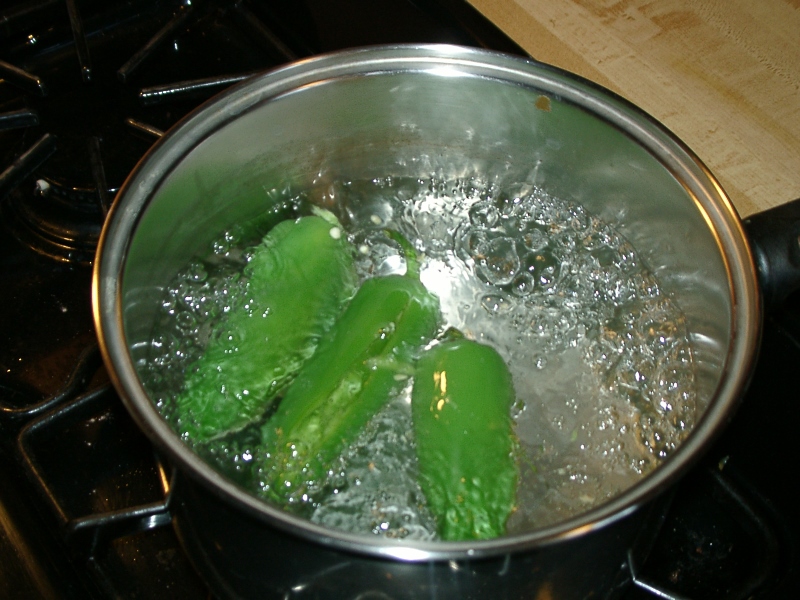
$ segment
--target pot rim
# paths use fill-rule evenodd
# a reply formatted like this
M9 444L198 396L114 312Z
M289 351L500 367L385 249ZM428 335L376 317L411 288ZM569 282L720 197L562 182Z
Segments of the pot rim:
M121 187L101 234L93 270L92 294L93 312L101 350L113 383L134 420L154 444L197 481L255 517L285 531L318 543L364 554L407 561L450 560L493 556L541 547L587 534L625 517L671 485L695 463L731 417L748 382L757 351L761 320L760 301L754 262L739 217L723 189L698 157L665 127L631 103L600 86L555 67L494 51L436 44L367 47L335 52L301 60L246 80L204 103L170 130L143 157ZM264 503L212 469L180 440L153 405L139 380L125 338L122 314L121 289L126 256L139 218L159 184L190 150L213 132L252 107L293 90L325 80L357 75L399 72L421 71L443 75L468 74L503 80L552 93L606 120L647 148L684 185L715 236L727 268L732 303L731 342L720 383L703 416L680 447L663 465L620 495L584 513L545 528L488 540L459 542L390 540L328 529Z

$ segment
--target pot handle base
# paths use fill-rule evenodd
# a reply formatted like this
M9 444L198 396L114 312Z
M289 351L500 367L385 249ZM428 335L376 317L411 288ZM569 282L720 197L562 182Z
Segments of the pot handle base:
M758 272L759 282L761 287L765 310L769 310L778 306L793 292L800 289L800 198L790 202L753 215L743 221L752 249Z

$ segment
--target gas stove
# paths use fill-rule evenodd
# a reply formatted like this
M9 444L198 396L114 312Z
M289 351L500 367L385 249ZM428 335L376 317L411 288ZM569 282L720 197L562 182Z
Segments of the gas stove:
M463 0L303 0L264 2L253 0L130 0L110 3L96 0L38 0L0 9L0 263L2 267L0 378L0 598L210 598L216 594L190 560L169 520L170 470L128 416L102 367L92 322L90 291L91 263L105 215L126 175L157 138L205 99L239 81L292 60L342 48L375 44L443 42L485 47L516 54L525 53ZM800 597L799 518L791 490L794 460L800 457L794 438L800 412L790 372L800 363L800 298L794 297L767 319L761 356L740 411L705 459L674 490L670 509L645 563L626 565L627 584L613 596L629 600L656 598L731 599ZM277 597L304 598L302 589Z

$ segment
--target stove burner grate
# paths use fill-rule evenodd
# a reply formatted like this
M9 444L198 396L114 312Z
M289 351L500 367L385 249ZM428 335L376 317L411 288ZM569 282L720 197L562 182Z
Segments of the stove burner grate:
M0 56L9 55L13 59L0 61L0 123L2 144L11 149L6 158L10 163L0 175L0 194L4 214L18 239L45 255L65 261L91 262L104 218L123 180L156 138L205 98L260 71L299 57L246 3L227 0L206 0L202 2L134 2L112 10L103 6L91 5L84 20L74 0L64 0L67 11L57 14L53 2L44 2L27 10L20 9L4 19L12 25L42 11L56 24L31 28L26 36L0 35ZM187 80L186 75L195 72L204 76Z

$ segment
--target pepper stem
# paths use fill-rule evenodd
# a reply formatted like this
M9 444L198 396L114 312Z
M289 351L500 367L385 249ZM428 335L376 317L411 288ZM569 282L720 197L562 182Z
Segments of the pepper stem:
M467 336L460 330L454 327L448 327L446 331L439 337L440 341L455 341L463 339L467 339Z
M400 245L406 262L407 271L406 276L419 280L420 276L420 266L417 252L407 238L397 231L386 228L385 232L390 238Z

